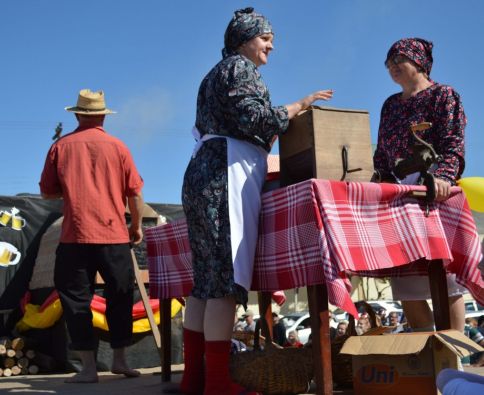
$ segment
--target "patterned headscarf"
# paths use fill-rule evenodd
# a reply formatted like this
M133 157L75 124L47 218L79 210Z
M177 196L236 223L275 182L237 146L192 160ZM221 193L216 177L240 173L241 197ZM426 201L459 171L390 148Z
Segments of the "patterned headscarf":
M405 38L407 39L402 39L394 43L388 52L385 63L396 55L403 55L410 59L424 70L429 77L433 61L432 53L433 43L424 39L416 38Z
M269 21L263 16L254 12L253 8L249 7L235 11L232 19L229 23L225 32L224 41L225 48L222 51L223 57L233 55L240 46L255 37L272 32L272 27Z

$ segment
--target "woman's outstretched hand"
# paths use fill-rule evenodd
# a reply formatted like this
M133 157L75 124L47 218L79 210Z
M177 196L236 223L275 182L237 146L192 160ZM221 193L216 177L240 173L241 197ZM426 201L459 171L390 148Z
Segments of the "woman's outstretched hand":
M331 89L327 90L323 90L317 91L311 94L292 104L286 105L288 112L288 116L290 120L298 113L306 109L315 102L319 100L329 100L332 98L334 91Z

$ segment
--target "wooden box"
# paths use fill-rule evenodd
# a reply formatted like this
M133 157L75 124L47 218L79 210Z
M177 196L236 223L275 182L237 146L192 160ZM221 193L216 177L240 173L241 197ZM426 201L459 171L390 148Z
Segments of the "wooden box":
M293 184L311 178L353 181L370 181L373 171L373 164L369 120L369 115L367 111L312 106L311 108L299 114L291 120L288 131L279 138L280 170L280 176L281 186Z

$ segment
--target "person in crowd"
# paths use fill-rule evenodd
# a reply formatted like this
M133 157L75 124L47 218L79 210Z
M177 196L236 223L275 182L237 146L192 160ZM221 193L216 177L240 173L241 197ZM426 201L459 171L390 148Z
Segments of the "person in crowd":
M400 319L398 313L394 311L391 311L388 317L389 326L395 326L400 324Z
M283 346L287 348L291 347L296 348L300 348L304 346L302 342L301 343L298 335L296 330L295 332L294 330L288 333L287 339Z
M358 321L356 329L358 335L361 335L367 332L371 329L371 324L368 315L364 314L362 314L358 320Z
M346 321L342 321L338 323L336 330L336 337L341 337L345 335L347 330L348 324Z
M260 193L267 171L267 155L276 137L287 130L290 119L316 101L331 99L332 90L320 90L286 106L272 106L268 90L259 71L259 67L266 64L273 49L273 30L268 20L249 7L235 12L227 27L224 38L223 58L203 79L198 92L196 121L193 133L197 142L184 176L182 191L182 202L187 221L194 276L194 287L187 301L184 326L185 344L185 368L180 388L183 393L198 394L203 390L205 395L237 394L241 389L232 382L229 375L229 351L235 304L239 303L245 306L251 282L260 208Z
M377 311L377 315L380 319L381 324L384 326L385 326L388 324L388 320L387 311L386 309L382 307Z
M484 347L484 336L481 332L478 327L478 321L471 318L468 322L464 329L464 333L472 340L476 343L483 347ZM462 362L465 366L470 364L478 366L484 366L484 354L479 352L474 354L469 357L463 357Z
M399 333L413 331L407 327L407 323L408 322L404 321L403 317L400 317L398 313L394 311L391 311L388 317L388 325L393 328L390 333L395 334L395 333Z
M484 376L477 374L469 373L452 369L444 369L438 374L436 382L439 392L443 395L475 395L484 393Z
M477 328L478 326L478 321L474 317L470 317L465 319L465 327L472 327Z
M391 96L384 102L381 112L377 147L374 155L375 181L384 181L390 178L405 184L415 184L419 177L419 173L409 174L403 179L397 179L393 172L397 161L407 159L412 150L414 139L410 131L410 125L431 121L432 127L419 133L419 137L431 145L440 157L430 170L434 177L436 201L442 201L450 197L450 189L462 175L464 168L464 131L466 124L466 118L460 96L451 86L438 83L430 78L433 61L432 51L433 43L419 38L405 38L394 43L388 51L385 64L393 81L401 87L402 91ZM424 276L392 277L392 291L395 300L402 300L403 308L409 324L414 330L433 330L434 326L432 313L426 301L430 296L428 278ZM455 282L455 275L448 275L449 302L451 313L451 328L463 331L464 323L464 304L462 295L466 290Z
M256 328L256 323L254 319L254 315L253 311L248 309L242 316L243 317L245 321L245 325L243 327L243 331L247 332L251 332L254 333Z
M107 133L103 127L105 115L113 112L106 108L103 91L95 92L85 89L80 91L76 106L65 108L76 115L78 123L77 129L56 141L48 152L40 182L40 190L43 198L48 199L62 198L64 202L63 209L64 217L59 245L57 249L54 273L54 283L60 298L71 341L70 348L79 352L82 364L82 371L65 381L71 383L92 383L98 381L95 358L96 340L93 328L90 304L93 296L96 272L100 273L105 283L105 293L107 304L106 314L110 335L110 342L113 352L112 372L130 377L139 377L139 372L128 367L125 357L125 348L132 343L132 317L134 282L134 272L130 246L130 241L137 245L143 238L141 225L143 205L142 193L143 181L138 173L129 150L121 141ZM127 228L125 217L126 201L131 213L131 225Z
M272 312L273 326L273 341L277 344L281 346L285 346L283 345L287 342L286 335L286 329L284 325L280 320L280 318L276 312Z

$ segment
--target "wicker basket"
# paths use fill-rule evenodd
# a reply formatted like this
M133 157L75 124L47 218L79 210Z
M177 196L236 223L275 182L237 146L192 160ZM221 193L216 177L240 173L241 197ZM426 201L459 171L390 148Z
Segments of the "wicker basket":
M351 388L353 385L352 356L348 354L340 354L340 351L347 339L351 336L357 336L357 335L354 317L350 315L349 321L345 335L335 338L331 344L332 368L332 375L334 384L335 384L342 388ZM370 305L363 301L361 301L356 303L357 308L362 307L367 312L372 329L381 327L381 322ZM375 330L371 330L364 335L376 334Z
M262 318L258 320L254 340L254 351L241 352L232 356L230 367L233 380L249 390L258 391L266 395L306 393L313 375L312 350L308 348L281 348L273 343L269 336L266 337L266 347L262 350L259 344L259 340L260 325L264 326L266 335L269 334L266 321Z

